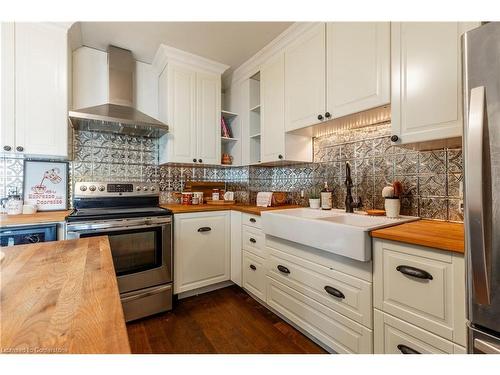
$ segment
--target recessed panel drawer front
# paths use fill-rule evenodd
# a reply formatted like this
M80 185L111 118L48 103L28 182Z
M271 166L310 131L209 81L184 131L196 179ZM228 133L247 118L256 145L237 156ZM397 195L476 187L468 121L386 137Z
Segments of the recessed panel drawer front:
M243 287L257 297L264 301L266 300L266 281L264 260L244 250L243 255Z
M381 310L439 335L449 340L453 339L453 272L452 256L445 253L429 250L422 250L418 248L408 250L384 241L381 253L375 248L375 256L374 305Z
M372 328L372 287L370 283L314 263L268 247L269 257L267 263L267 275L300 292L330 308L367 327Z
M262 229L261 217L257 215L255 215L243 213L242 216L242 224L244 225L248 225L255 228L260 229Z
M338 353L363 353L367 354L372 353L373 348L372 341L372 331L308 297L296 291L268 276L267 287L267 302L269 306L303 329Z
M377 354L447 354L454 353L455 344L438 336L385 313L375 310L374 315L374 352Z
M246 225L242 225L242 248L258 256L263 257L265 256L265 236L262 231L253 227L250 227Z

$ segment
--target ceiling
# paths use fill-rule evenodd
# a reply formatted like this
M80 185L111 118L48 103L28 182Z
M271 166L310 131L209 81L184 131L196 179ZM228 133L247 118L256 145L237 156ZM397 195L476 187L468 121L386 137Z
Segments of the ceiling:
M81 22L82 45L106 51L108 44L131 50L136 60L151 63L158 48L161 43L226 64L231 67L226 74L228 74L257 52L292 24L291 22Z

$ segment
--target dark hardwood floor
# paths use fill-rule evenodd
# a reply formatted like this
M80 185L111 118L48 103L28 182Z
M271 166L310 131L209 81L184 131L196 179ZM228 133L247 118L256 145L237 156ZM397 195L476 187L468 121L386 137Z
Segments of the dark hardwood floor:
M128 323L127 327L132 353L188 353L192 354L201 353L246 354L250 353L263 354L277 354L284 353L293 354L308 353L313 354L326 352L321 348L294 328L251 298L247 293L237 286L232 286L223 289L178 301L174 306L173 311L137 321Z

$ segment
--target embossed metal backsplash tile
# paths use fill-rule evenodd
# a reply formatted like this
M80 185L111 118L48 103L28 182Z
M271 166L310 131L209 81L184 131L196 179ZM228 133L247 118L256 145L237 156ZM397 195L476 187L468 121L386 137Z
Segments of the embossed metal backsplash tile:
M8 157L2 156L0 159L0 197L5 197L6 195L15 193L22 194L23 184L23 166L24 160L21 154L19 157Z
M156 139L145 137L140 137L88 131L75 131L73 140L74 154L74 159L70 164L70 174L72 183L85 180L110 181L148 181L150 168L158 165L158 143Z

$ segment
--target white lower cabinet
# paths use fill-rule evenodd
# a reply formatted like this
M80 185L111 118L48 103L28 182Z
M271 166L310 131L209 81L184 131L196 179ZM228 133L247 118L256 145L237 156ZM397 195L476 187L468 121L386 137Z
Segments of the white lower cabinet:
M425 330L376 309L374 311L374 354L465 354L465 348Z
M243 260L242 269L243 283L243 287L255 296L263 301L266 301L266 272L265 261L264 259L246 251L243 251Z
M466 346L465 291L465 272L463 255L414 245L405 244L377 239L373 241L374 277L374 304L376 308L448 340L452 341L459 345Z
M267 278L267 304L295 324L338 353L372 353L372 331L369 329L349 319L324 305L319 303L294 289L287 286L277 281L270 277Z
M177 214L174 217L174 293L180 293L218 283L230 279L230 212L212 212Z

